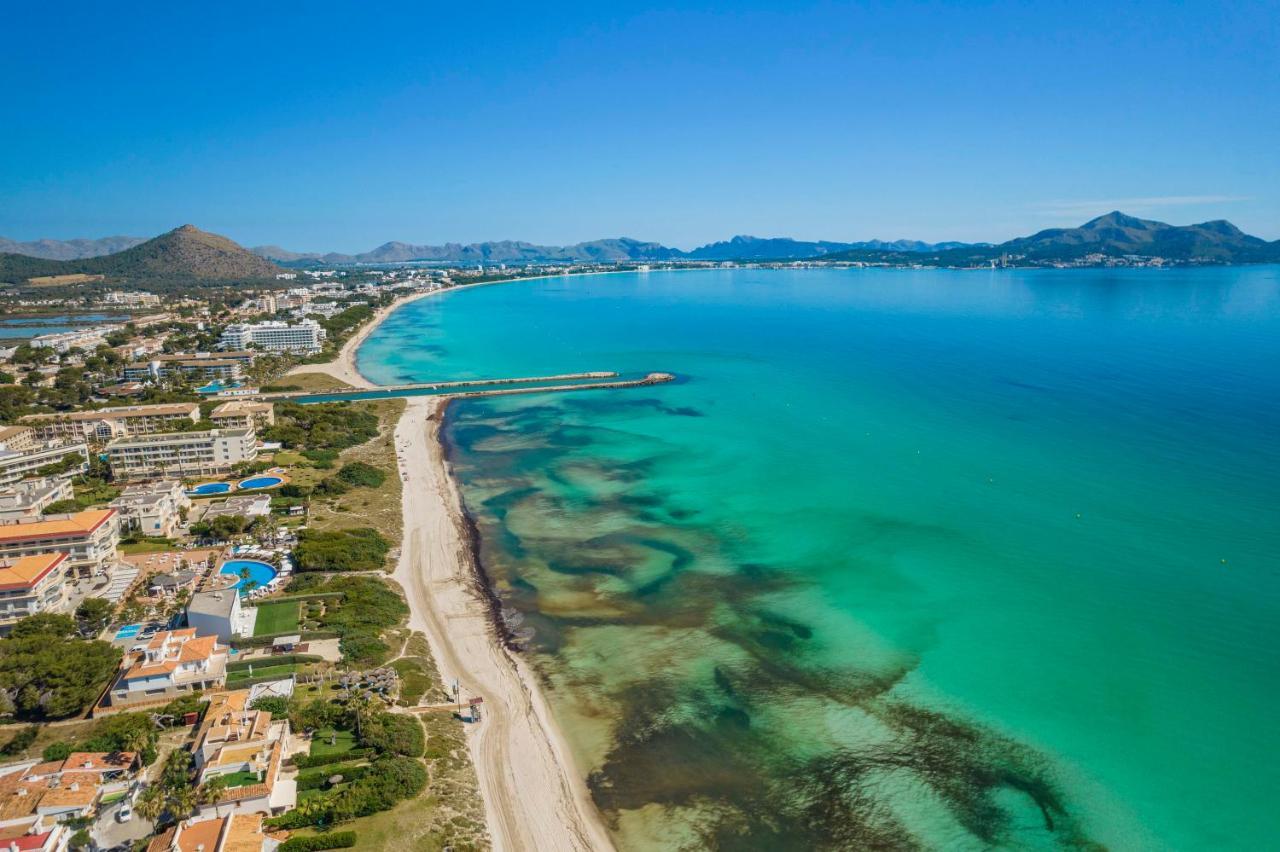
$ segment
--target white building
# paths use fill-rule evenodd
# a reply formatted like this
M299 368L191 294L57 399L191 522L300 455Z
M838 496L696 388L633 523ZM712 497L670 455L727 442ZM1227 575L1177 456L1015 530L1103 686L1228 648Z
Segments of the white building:
M187 625L195 629L199 635L215 635L221 643L229 644L232 637L238 634L241 616L240 594L234 587L219 590L196 592L191 598L187 608Z
M66 552L51 551L44 553L20 557L10 560L0 560L0 633L6 633L13 623L25 617L47 612L65 612L68 607L66 576Z
M48 477L21 481L0 490L0 523L14 523L26 520L38 520L42 517L44 508L53 503L71 499L75 496L69 478Z
M44 447L23 452L16 452L0 450L0 487L12 485L24 479L37 475L39 470L48 465L59 463L72 454L79 456L81 460L64 472L66 476L76 475L88 469L89 453L87 445L82 441L78 443Z
M288 351L308 353L319 352L325 337L325 330L314 320L304 320L294 324L276 321L252 324L238 323L227 326L219 341L220 348L243 349L251 345L270 351Z
M198 476L223 474L239 463L255 460L257 456L256 435L253 429L244 428L157 434L118 439L109 443L106 448L109 463L114 475L121 479L135 479L162 476Z
M192 503L180 481L174 480L164 480L156 482L129 485L108 505L118 512L123 530L130 531L135 530L147 536L170 537L176 533L180 524L183 509L190 509Z

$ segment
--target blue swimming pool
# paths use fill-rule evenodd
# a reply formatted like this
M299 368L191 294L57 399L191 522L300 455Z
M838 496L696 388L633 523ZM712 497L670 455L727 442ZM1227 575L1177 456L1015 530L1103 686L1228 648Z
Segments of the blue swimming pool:
M258 560L244 559L234 559L223 563L219 570L220 574L242 577L234 586L243 593L250 590L247 586L251 581L254 585L250 588L258 588L266 585L275 578L277 571L272 565ZM247 577L242 573L247 571Z
M238 483L238 490L249 490L273 488L283 483L284 479L279 476L260 476L246 479Z
M188 491L189 495L203 496L227 493L231 490L231 484L223 482L211 482L198 485Z
M141 630L142 625L138 623L122 625L117 631L115 635L115 640L126 639L135 637Z

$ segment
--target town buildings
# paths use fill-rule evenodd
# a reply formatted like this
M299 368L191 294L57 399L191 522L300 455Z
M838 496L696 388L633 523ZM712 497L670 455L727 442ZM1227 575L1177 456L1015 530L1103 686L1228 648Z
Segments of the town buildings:
M0 427L0 448L10 451L21 452L34 449L39 445L34 431L30 426L16 425Z
M0 767L0 850L7 852L65 852L74 831L65 821L91 816L105 794L126 791L139 766L138 754L127 752L74 752L64 760L39 762L31 760Z
M171 537L177 532L182 519L183 510L190 510L191 502L181 482L176 480L162 480L154 482L128 485L109 505L119 513L122 531L136 531L148 536Z
M235 359L214 357L155 358L144 362L136 362L123 367L123 379L134 381L156 381L180 376L188 380L214 379L226 382L238 380L242 375L242 362Z
M66 568L67 553L54 551L7 560L0 560L0 634L6 634L15 621L44 612L62 612L67 609Z
M272 852L279 847L279 842L266 836L263 831L263 813L235 813L224 816L216 815L217 809L209 809L216 814L208 818L185 820L157 835L146 848L146 852Z
M325 329L313 320L304 320L295 324L273 321L251 324L238 323L227 326L221 336L219 347L231 349L243 349L252 345L268 351L288 351L308 354L320 351L325 337Z
M109 574L115 559L119 535L118 517L115 509L93 509L74 513L49 515L37 520L0 525L0 559L15 559L26 556L36 556L55 551L65 553L67 558L64 564L70 573L83 577Z
M118 439L107 444L106 451L113 475L120 479L135 479L164 476L198 476L223 474L238 464L254 460L257 456L256 435L252 429L215 429L207 431L173 432Z

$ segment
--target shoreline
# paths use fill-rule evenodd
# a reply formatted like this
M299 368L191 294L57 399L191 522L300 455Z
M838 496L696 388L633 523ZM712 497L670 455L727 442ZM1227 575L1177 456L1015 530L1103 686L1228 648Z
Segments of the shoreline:
M461 498L448 467L441 431L449 397L410 397L394 434L404 486L403 498L404 540L393 579L403 587L410 610L409 628L425 633L444 682L458 681L467 696L482 696L483 721L467 728L467 741L485 805L486 821L495 850L609 850L614 845L529 664L508 649L477 563ZM408 464L426 457L426 465Z
M449 468L441 431L446 410L454 395L410 397L393 433L402 485L403 531L400 554L391 579L400 585L410 610L409 628L424 633L444 683L458 682L467 695L483 697L483 721L467 727L466 740L485 807L485 820L494 849L536 852L547 849L583 851L615 849L613 842L530 665L510 648L484 576L458 489ZM345 343L333 362L296 366L285 375L322 372L361 390L379 387L357 371L356 350L392 312L410 302L460 289L563 276L539 276L487 282L412 294L384 307Z
M326 374L355 388L362 389L375 389L379 387L359 372L356 356L359 348L374 330L379 326L397 309L418 300L471 288L566 277L584 277L623 274L635 274L635 270L610 270L606 271L570 273L558 275L541 275L462 284L447 288L414 293L399 298L375 312L375 316L345 342L334 360L318 364L302 364L287 370L285 376L312 373Z

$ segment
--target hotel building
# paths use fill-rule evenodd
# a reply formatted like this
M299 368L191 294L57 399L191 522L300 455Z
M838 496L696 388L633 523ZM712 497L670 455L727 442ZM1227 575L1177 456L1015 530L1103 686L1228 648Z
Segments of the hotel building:
M111 407L96 410L65 413L28 415L20 419L21 423L34 428L38 441L80 441L103 442L119 437L158 433L170 431L184 422L195 424L200 418L198 403L174 403L169 404Z
M215 429L206 431L165 433L118 439L108 444L106 450L111 469L116 478L129 479L163 476L198 476L223 474L239 463L253 461L257 456L256 435L253 429Z
M82 458L82 463L66 471L64 475L68 476L77 474L87 470L89 462L89 449L81 438L77 443L51 446L20 452L0 451L0 487L9 486L36 475L40 469L48 465L60 462L69 455L76 454Z
M65 568L79 576L103 575L115 557L119 534L118 514L113 509L83 510L73 514L50 515L36 521L29 521L0 525L0 559L15 559L26 556L36 556L55 551L67 554Z
M286 351L312 353L319 351L325 338L325 329L313 320L304 320L295 324L275 321L252 324L237 323L226 327L220 338L220 347L232 349L243 349L251 345L270 351Z
M274 407L272 403L233 399L218 406L209 414L209 418L218 428L253 428L256 432L275 424Z
M121 526L124 531L136 530L147 536L169 537L176 533L181 520L181 511L191 507L191 501L181 483L176 480L164 480L156 482L129 485L109 505L119 513Z
M0 560L0 634L6 634L15 621L43 612L62 612L67 609L68 599L66 593L66 568L67 554L63 552L48 552L36 555L24 556L11 560Z

